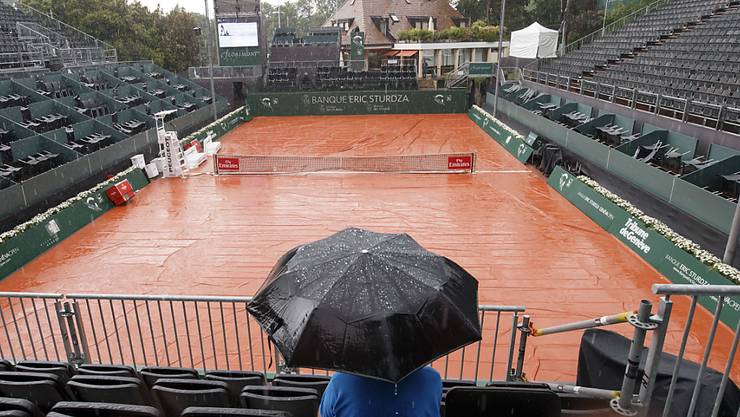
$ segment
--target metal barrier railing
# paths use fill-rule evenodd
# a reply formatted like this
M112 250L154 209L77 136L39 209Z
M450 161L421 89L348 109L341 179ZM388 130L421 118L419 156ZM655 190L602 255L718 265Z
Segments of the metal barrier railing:
M0 293L0 357L15 360L66 360L73 364L92 363L144 366L176 366L207 370L212 369L256 370L271 374L287 371L279 354L246 309L252 297L120 295L14 293ZM687 295L691 300L662 416L667 417L670 412L699 297L704 296L716 297L717 302L706 341L702 343L703 352L687 415L692 416L698 402L701 383L714 344L721 313L728 300L736 301L740 294L740 286L712 286L655 284L652 292L661 296L656 312L651 302L643 300L636 312L628 312L536 330L522 306L479 306L482 340L445 356L432 363L444 378L483 382L524 380L523 370L528 337L545 337L549 335L629 322L634 328L624 379L620 391L551 383L552 389L610 401L613 409L625 415L644 414L650 405L673 309L672 296ZM711 416L718 416L722 398L728 386L740 337L740 322L735 327ZM652 337L644 365L640 367L642 351L649 332ZM296 371L316 373L315 368ZM636 391L638 386L639 394L622 395Z
M691 301L683 333L666 400L663 417L668 417L676 390L676 386L690 332L696 311L696 306L700 296L717 297L717 306L713 314L712 321L706 344L697 376L697 380L693 389L687 417L693 416L699 397L702 377L707 367L707 363L712 351L714 341L721 314L727 299L740 296L740 286L730 285L699 286L692 285L654 284L653 293L664 296L660 299L662 304L672 303L671 296L678 295L691 296ZM740 338L740 320L734 330L733 339L720 385L715 399L711 417L718 417L721 403L728 384L731 371ZM653 385L656 376L654 372L647 375ZM668 326L670 314L665 320L664 327Z
M574 92L585 96L635 109L641 110L671 118L704 126L714 129L731 133L740 134L740 109L727 106L709 103L646 91L635 88L628 88L577 78L523 68L521 74L521 79L566 91Z
M703 345L704 351L691 395L691 400L686 413L686 417L692 417L697 406L703 378L713 346L722 311L727 301L740 296L740 286L732 285L692 285L654 284L653 292L661 297L656 312L652 312L652 303L646 300L641 301L638 309L634 312L627 312L541 329L534 328L526 319L517 327L521 334L520 350L526 349L526 340L529 336L536 337L625 323L629 323L634 327L632 340L627 359L627 365L620 390L616 391L563 384L550 384L552 389L561 392L577 393L594 398L609 401L613 410L621 415L646 415L650 406L658 375L658 371L673 310L673 295L686 295L692 298L672 374L667 396L663 406L662 417L672 416L672 407L677 384L696 311L696 307L700 296L715 297L717 302L706 341ZM714 401L711 417L717 417L729 380L740 337L740 320L734 329L730 348L719 388ZM640 364L647 333L652 333L651 343L643 365ZM632 394L639 385L639 394Z
M62 360L73 364L92 363L143 366L175 366L206 370L211 369L255 370L270 374L281 372L285 366L277 351L247 310L251 297L63 294L6 293L0 293L0 357L14 360ZM521 375L522 358L513 372L517 321L526 308L519 306L481 306L479 310L483 337L481 341L440 358L433 364L445 378L489 381L510 379L515 375ZM318 370L301 370L314 373Z

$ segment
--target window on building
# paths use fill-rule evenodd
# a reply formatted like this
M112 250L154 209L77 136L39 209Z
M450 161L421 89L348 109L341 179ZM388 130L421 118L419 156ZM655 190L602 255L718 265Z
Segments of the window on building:
M390 13L389 16L391 20L393 23L397 23L401 21L400 20L396 14L392 13Z

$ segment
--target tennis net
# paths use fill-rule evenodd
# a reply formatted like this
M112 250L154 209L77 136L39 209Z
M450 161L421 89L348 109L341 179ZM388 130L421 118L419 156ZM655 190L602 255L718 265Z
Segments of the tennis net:
M320 172L358 172L421 173L473 173L475 168L475 153L451 153L449 154L403 155L393 156L277 156L217 154L214 159L214 170L216 174L286 174Z

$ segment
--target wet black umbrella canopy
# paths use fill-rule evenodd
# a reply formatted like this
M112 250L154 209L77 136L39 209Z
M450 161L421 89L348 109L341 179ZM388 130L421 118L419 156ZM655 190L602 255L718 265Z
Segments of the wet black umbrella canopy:
M451 260L427 251L407 234L382 234L356 228L349 228L322 240L294 248L279 259L260 290L248 307L249 312L255 317L285 358L287 366L332 369L397 382L410 373L435 359L481 338L478 316L477 280Z

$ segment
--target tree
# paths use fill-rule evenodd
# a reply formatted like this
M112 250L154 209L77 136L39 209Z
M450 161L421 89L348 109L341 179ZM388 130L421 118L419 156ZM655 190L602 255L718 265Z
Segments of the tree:
M61 21L112 45L117 50L119 61L150 59L157 64L176 72L183 72L190 66L200 65L200 53L203 41L194 36L192 29L196 26L204 26L204 16L188 12L178 7L166 14L158 8L152 12L137 0L132 1L120 0L25 0L24 3L45 13L49 13Z

